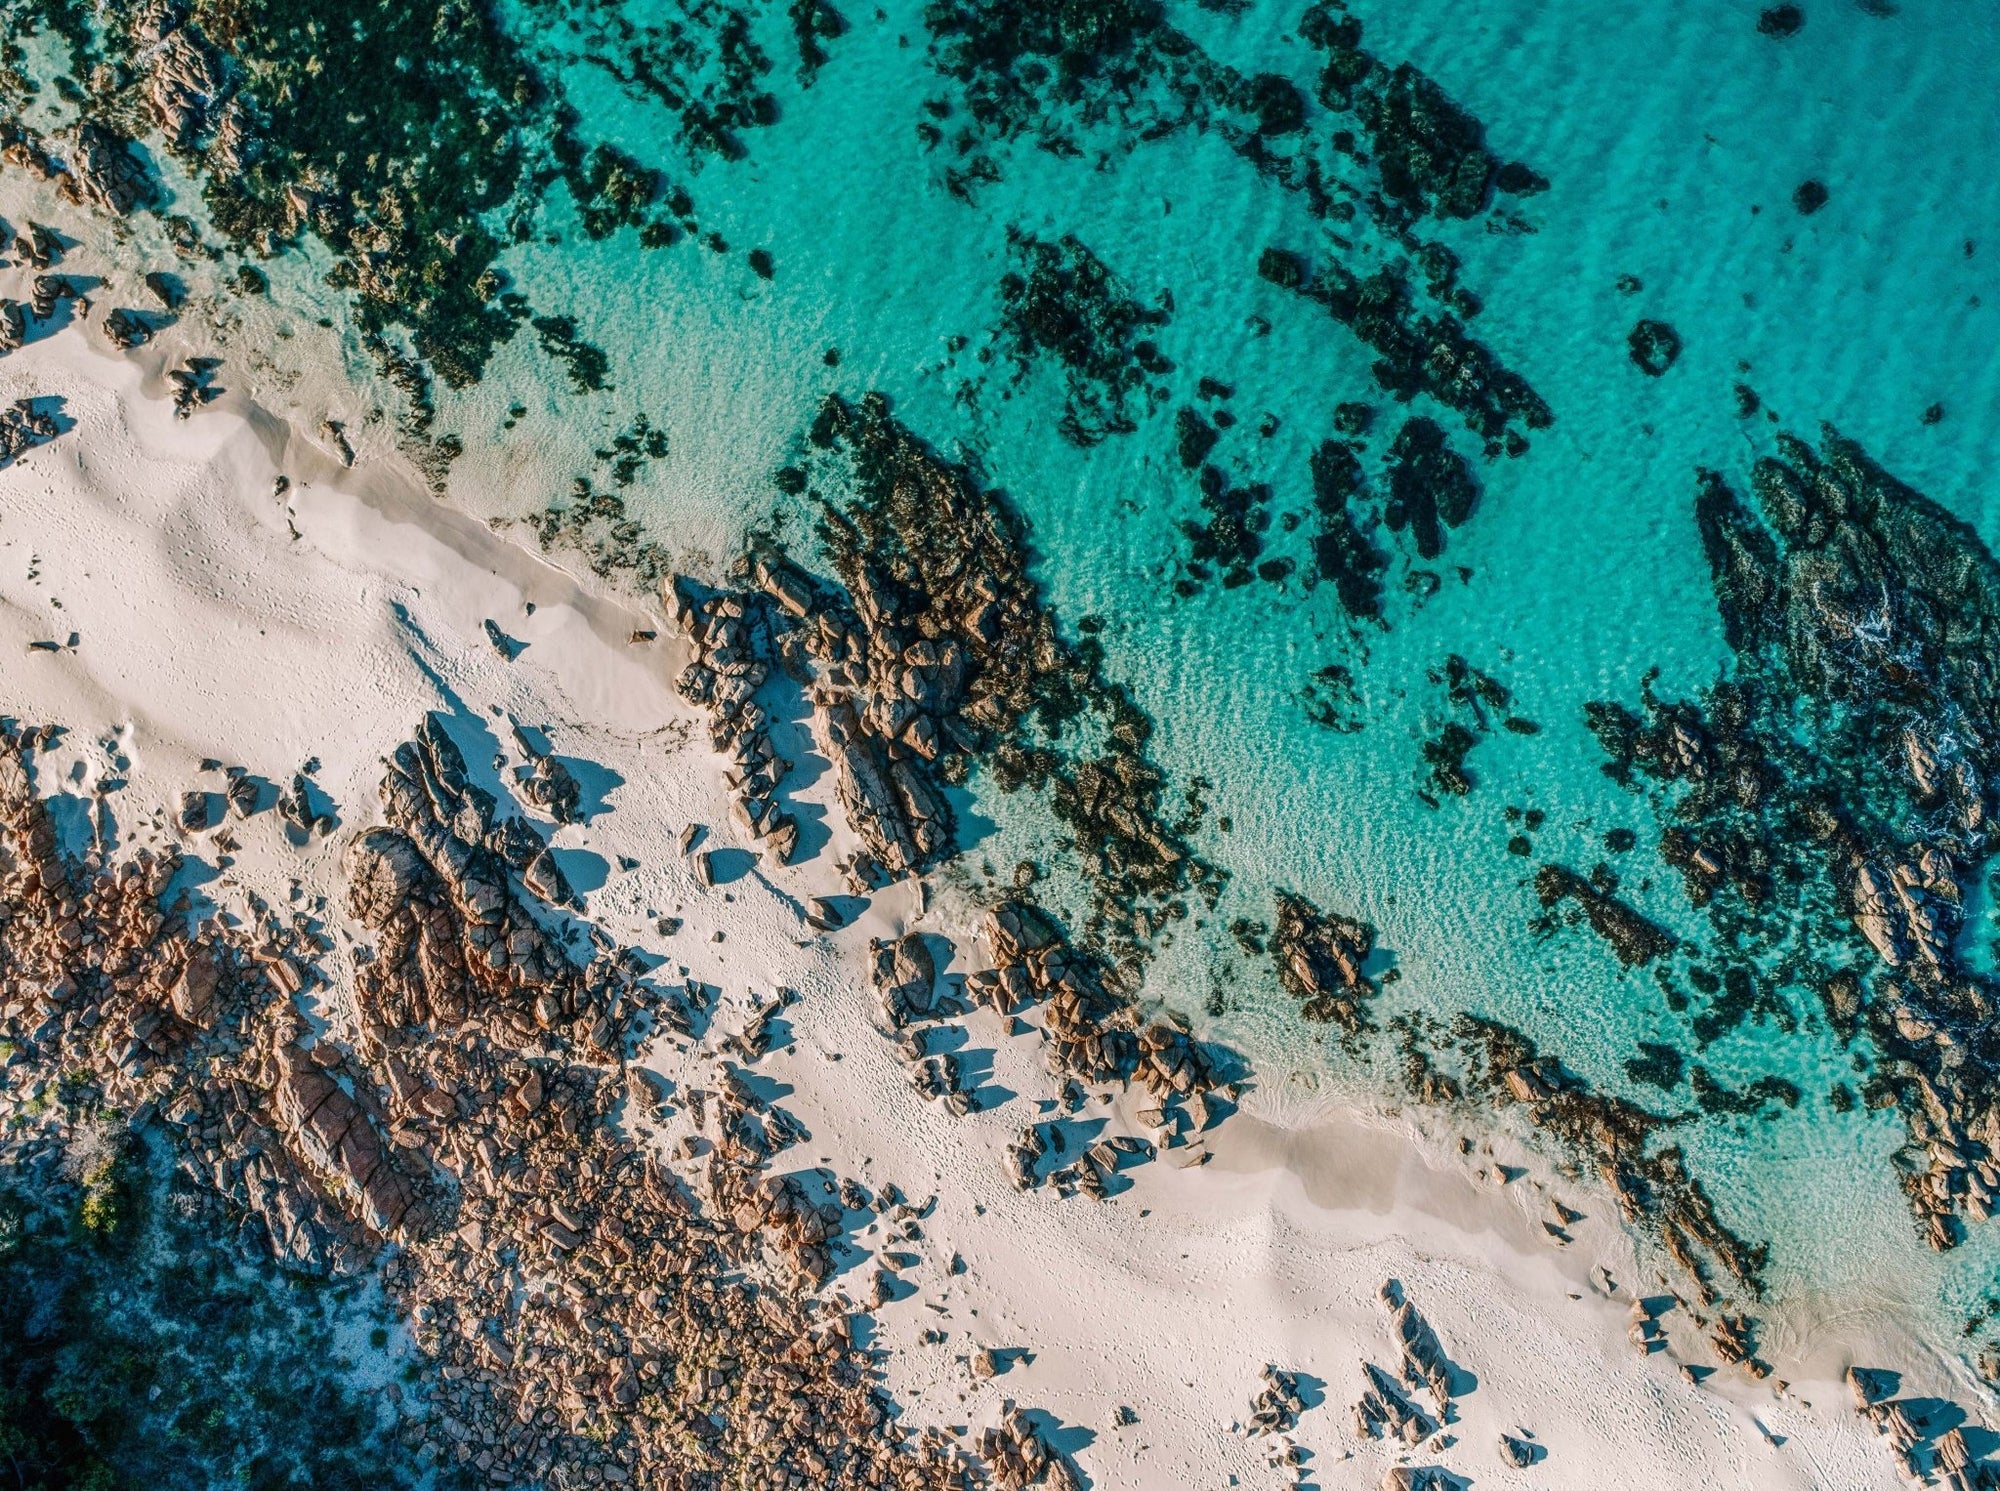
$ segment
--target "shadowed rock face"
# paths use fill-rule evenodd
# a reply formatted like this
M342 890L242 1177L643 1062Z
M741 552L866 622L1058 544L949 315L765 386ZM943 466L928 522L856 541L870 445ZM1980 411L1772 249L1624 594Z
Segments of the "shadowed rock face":
M1837 1032L1868 1031L1882 1059L1868 1085L1869 1101L1901 1109L1912 1140L1898 1174L1932 1246L1952 1246L1959 1212L1983 1219L2000 1199L2000 1000L1991 981L1961 968L1955 949L1966 883L1994 850L1993 783L2000 768L2000 568L1973 530L1878 467L1856 444L1827 429L1817 450L1788 435L1753 470L1749 505L1717 473L1703 473L1695 510L1726 638L1736 657L1732 676L1693 701L1661 701L1645 689L1643 716L1613 702L1591 705L1588 718L1621 781L1644 776L1676 790L1660 849L1714 925L1725 959L1739 949L1774 960L1781 981L1817 992Z
M153 200L157 189L146 169L131 149L131 142L109 126L95 121L85 121L76 127L69 142L68 172L58 182L58 189L68 200L122 217Z

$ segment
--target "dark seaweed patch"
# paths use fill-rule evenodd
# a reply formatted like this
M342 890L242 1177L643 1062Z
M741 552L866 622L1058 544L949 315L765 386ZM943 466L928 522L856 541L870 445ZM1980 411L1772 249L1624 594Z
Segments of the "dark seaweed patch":
M1113 434L1130 433L1144 409L1147 374L1164 375L1173 367L1143 333L1167 322L1170 306L1165 298L1149 308L1133 298L1089 248L1071 234L1051 242L1012 228L1007 236L1014 267L999 283L1002 317L997 335L1000 345L1023 370L1037 356L1051 356L1062 369L1066 400L1058 429L1073 445L1090 446Z

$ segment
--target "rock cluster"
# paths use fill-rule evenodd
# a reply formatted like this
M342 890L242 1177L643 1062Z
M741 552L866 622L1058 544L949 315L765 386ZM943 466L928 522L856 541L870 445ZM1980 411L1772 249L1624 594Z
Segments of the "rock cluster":
M9 726L0 737L0 850L9 914L0 930L7 966L0 1026L34 1062L87 1075L108 1102L130 1110L146 1106L182 1132L183 1168L247 1213L281 1258L309 1271L325 1272L388 1236L403 1237L424 1221L415 1181L388 1159L372 1122L315 1062L336 1056L331 1047L308 1054L268 1011L302 984L298 955L312 955L299 928L268 921L255 938L208 923L191 928L184 898L163 911L161 902L182 867L177 856L144 853L116 867L93 857L72 862L59 853L49 809L32 788L31 763L42 734Z
M1407 419L1393 440L1388 459L1389 496L1384 508L1384 522L1393 533L1409 528L1419 558L1437 559L1443 551L1443 529L1460 527L1469 519L1478 496L1478 486L1467 461L1452 448L1442 426L1420 414Z
M1855 1407L1890 1448L1900 1472L1914 1485L1936 1485L1948 1491L1983 1491L2000 1483L2000 1464L1977 1458L1957 1420L1962 1417L1956 1409L1935 1399L1899 1399L1891 1396L1894 1376L1850 1366L1847 1376ZM1932 1415L1941 1415L1948 1426L1938 1433Z
M0 467L5 465L24 452L55 438L60 428L51 414L37 409L35 399L21 399L5 409L0 409Z
M1010 226L1007 245L1013 266L999 284L1002 313L995 339L1023 372L1035 357L1052 357L1061 369L1066 393L1058 431L1075 446L1086 447L1137 428L1133 404L1143 413L1147 373L1164 374L1172 368L1147 337L1149 330L1168 321L1167 303L1147 308L1131 296L1106 265L1073 234L1051 242Z
M1521 454L1528 447L1523 432L1546 428L1553 423L1553 412L1521 375L1506 368L1488 348L1471 336L1460 319L1450 313L1426 314L1418 309L1405 276L1396 265L1383 266L1363 278L1339 262L1326 262L1313 271L1294 253L1272 248L1261 256L1258 271L1265 280L1317 302L1379 355L1372 371L1378 386L1402 401L1425 393L1459 414L1468 427L1488 442L1489 453Z
M1399 1372L1404 1383L1427 1388L1441 1417L1449 1415L1453 1385L1453 1370L1434 1331L1397 1285L1391 1282L1383 1284L1379 1297L1390 1311L1392 1328L1399 1352Z
M170 28L165 36L151 35L147 42L150 71L147 101L155 121L174 150L192 151L204 144L216 124L228 83L220 53L197 27L175 24L169 7L153 6L140 19L137 29L145 33L157 33L163 25Z
M1310 1020L1335 1023L1352 1036L1373 1029L1365 1004L1377 993L1376 984L1362 970L1374 946L1375 930L1365 922L1322 911L1302 897L1283 891L1275 892L1277 920L1269 945L1281 985L1303 1002L1302 1013Z
M1051 1491L1080 1491L1083 1483L1071 1463L1048 1443L1028 1415L1010 1400L1004 1404L999 1424L983 1431L979 1441L979 1453L989 1468L993 1483L1003 1491L1020 1491L1037 1485Z
M1354 442L1328 438L1317 447L1310 461L1314 507L1320 526L1312 544L1319 578L1333 584L1345 611L1354 618L1369 619L1380 615L1382 607L1382 572L1387 568L1387 557L1370 541L1357 521L1355 500L1363 490L1364 480Z
M983 933L995 966L967 975L966 996L1007 1015L1038 1001L1044 1014L1044 1053L1051 1072L1061 1079L1084 1082L1137 1081L1147 1088L1162 1109L1178 1101L1198 1102L1220 1084L1211 1061L1181 1026L1165 1020L1144 1021L1136 1007L1119 1000L1105 991L1096 960L1072 946L1052 917L1031 903L1009 900L989 912Z
M1365 1360L1361 1363L1366 1386L1353 1411L1355 1435L1360 1438L1395 1437L1414 1448L1452 1420L1453 1368L1431 1328L1394 1280L1383 1283L1378 1296L1389 1312L1399 1360L1394 1372ZM1427 1390L1435 1407L1430 1413L1412 1401L1411 1392L1420 1389Z
M769 713L753 697L770 677L774 618L766 598L756 593L709 592L685 577L676 577L669 589L669 610L696 654L675 682L681 697L711 713L710 744L730 761L726 774L740 820L754 837L766 842L781 864L791 862L800 842L797 818L778 807L777 791L788 766L771 745Z
M612 950L580 969L541 923L554 912L529 886L531 865L433 717L389 764L382 791L388 824L361 834L349 854L354 912L378 943L359 958L353 1049L311 1034L291 1002L330 947L303 908L290 924L264 910L255 925L191 924L182 901L162 909L180 861L143 854L123 864L65 857L30 770L43 734L8 726L0 738L0 1024L15 1068L97 1085L104 1102L161 1122L190 1188L297 1269L374 1277L416 1336L420 1372L398 1399L402 1442L423 1463L455 1468L493 1484L823 1487L963 1491L968 1465L934 1434L909 1435L887 1414L842 1307L812 1299L835 1223L794 1177L760 1177L755 1146L734 1146L711 1167L708 1209L613 1124L623 1094L619 1021L662 997L639 980L640 964ZM791 1263L789 1281L760 1281L766 1249ZM734 1083L723 1109L755 1103Z
M1654 319L1641 319L1626 338L1631 361L1650 377L1662 377L1677 361L1682 349L1682 342L1674 328L1666 322Z
M43 225L29 222L22 233L16 235L13 245L15 254L22 262L37 270L45 271L54 267L62 260L61 243L54 231Z
M1439 1423L1410 1399L1408 1386L1391 1373L1370 1362L1363 1362L1363 1373L1367 1386L1353 1408L1353 1425L1356 1438L1380 1438L1384 1435L1414 1447L1438 1431Z
M1252 1405L1250 1423L1252 1430L1261 1433L1284 1433L1295 1429L1305 1406L1296 1375L1267 1363L1261 1377L1262 1386Z
M141 313L122 307L117 307L108 312L101 323L104 336L119 351L130 350L149 341L154 333L151 322Z

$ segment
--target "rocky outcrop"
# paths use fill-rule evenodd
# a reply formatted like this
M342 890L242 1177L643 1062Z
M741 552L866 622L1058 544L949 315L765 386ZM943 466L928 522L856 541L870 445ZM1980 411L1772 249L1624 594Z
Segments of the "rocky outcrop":
M1163 816L1164 780L1144 757L1150 724L1124 693L1098 676L1095 653L1064 640L1030 573L1019 521L1002 499L961 468L941 460L891 417L885 399L872 395L857 405L829 400L813 430L814 443L840 459L828 465L827 481L844 478L852 500L825 508L824 541L844 593L835 605L815 604L807 642L820 667L815 701L840 715L838 751L857 760L855 797L904 833L878 835L886 851L920 868L951 847L952 821L943 788L963 780L973 758L981 760L1003 790L1046 785L1056 815L1072 830L1098 893L1088 931L1125 950L1144 944L1188 888L1205 889L1216 879ZM1102 753L1081 759L1056 749L1055 730L1087 713L1104 728Z
M1958 1241L1961 1215L1981 1220L2000 1205L2000 1060L1989 1038L2000 986L1960 965L1956 950L1969 876L1994 852L1994 781L2000 778L2000 567L1970 527L1877 467L1855 443L1824 430L1818 451L1790 435L1753 468L1748 504L1715 472L1702 475L1694 506L1724 633L1736 659L1732 676L1694 700L1666 701L1642 689L1643 714L1606 701L1587 714L1619 780L1674 783L1678 800L1660 845L1725 943L1746 947L1818 993L1837 1033L1871 1040L1879 1056L1866 1099L1901 1110L1911 1139L1897 1171L1927 1241L1942 1249Z
M212 129L227 82L220 52L193 26L177 26L148 56L151 75L146 99L156 122L174 150L191 151L202 145Z
M287 1138L301 1157L343 1195L355 1197L361 1219L370 1230L386 1239L420 1229L423 1215L410 1182L390 1160L380 1135L354 1098L306 1050L288 1041L273 1052L273 1105Z
M872 944L872 976L883 1021L893 1030L900 1029L914 1018L930 1015L935 1005L936 964L921 935L908 934L892 940L879 940Z
M1432 1328L1416 1310L1399 1286L1389 1283L1382 1287L1381 1300L1390 1309L1392 1330L1400 1353L1399 1371L1403 1380L1413 1386L1421 1385L1428 1390L1440 1416L1448 1415L1452 1398L1453 1370Z
M1365 922L1321 911L1302 897L1282 891L1276 893L1277 922L1269 945L1282 987L1302 1001L1302 1013L1310 1020L1335 1023L1350 1034L1360 1034L1373 1027L1365 1005L1376 995L1376 985L1362 970L1374 946L1375 930Z
M667 591L669 609L696 654L676 680L676 689L685 700L710 712L710 745L727 759L726 777L741 821L754 838L764 841L780 863L790 863L798 851L800 829L795 817L778 806L777 792L790 764L778 756L770 738L770 716L754 697L771 675L772 635L777 621L764 597L753 592L714 592L684 577L677 577Z
M103 121L86 120L75 127L66 143L66 168L58 182L58 192L67 200L121 217L153 202L158 190L144 163L134 154L132 142Z
M26 451L55 438L60 428L51 414L37 409L35 399L22 399L0 412L0 468L4 466Z
M101 324L105 337L117 350L126 351L142 345L151 339L153 331L150 321L139 313L120 307L109 311Z
M1439 1424L1408 1397L1408 1385L1372 1362L1362 1362L1366 1387L1353 1408L1353 1427L1356 1438L1369 1439L1388 1437L1415 1446L1437 1432Z
M596 992L531 907L530 897L561 905L575 899L546 845L520 817L498 815L493 797L469 781L463 757L434 714L392 757L381 788L386 825L358 835L346 853L348 910L377 937L377 955L357 976L357 994L371 1019L390 1029L424 1026L449 1030L476 1014L505 1014L522 1030L549 1029L578 1022L593 1041L607 1048L616 1037Z

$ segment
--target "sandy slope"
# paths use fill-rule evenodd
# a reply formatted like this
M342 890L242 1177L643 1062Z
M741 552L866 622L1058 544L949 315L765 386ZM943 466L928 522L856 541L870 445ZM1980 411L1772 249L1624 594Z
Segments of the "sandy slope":
M925 911L910 886L882 893L854 928L819 937L801 919L806 895L831 889L830 850L797 868L751 868L703 890L675 845L685 823L711 824L715 846L740 845L700 722L670 691L676 654L654 607L604 595L423 494L389 454L365 450L353 472L236 394L182 424L147 388L139 360L113 356L83 327L0 359L0 399L60 394L75 428L0 472L0 710L71 725L69 778L78 833L98 814L125 846L168 838L180 792L222 783L207 757L283 783L310 757L342 823L330 841L294 848L269 812L227 828L241 846L203 890L227 914L245 898L334 895L339 847L374 818L379 761L429 709L444 709L475 768L521 764L510 721L541 729L584 780L588 822L556 830L571 876L604 927L723 992L704 1045L658 1044L648 1061L679 1084L711 1083L716 1043L777 987L798 991L778 1048L752 1070L808 1134L777 1163L832 1171L937 1203L911 1239L878 1222L833 1287L863 1297L884 1254L904 1254L906 1288L877 1318L889 1386L912 1420L980 1427L1008 1396L1060 1420L1060 1440L1098 1487L1282 1486L1294 1473L1268 1464L1273 1443L1237 1433L1266 1362L1310 1375L1314 1400L1298 1431L1310 1485L1369 1488L1392 1463L1442 1464L1478 1487L1891 1487L1889 1458L1850 1410L1829 1356L1786 1394L1724 1373L1692 1387L1669 1351L1642 1358L1624 1337L1630 1292L1661 1293L1598 1196L1562 1182L1558 1194L1589 1215L1561 1252L1544 1235L1550 1201L1528 1156L1501 1143L1499 1159L1530 1171L1502 1185L1486 1151L1463 1156L1392 1123L1252 1092L1244 1110L1208 1136L1210 1165L1145 1164L1111 1203L1011 1191L1000 1170L1001 1146L1054 1102L1034 1037L981 1012L960 1022L992 1106L961 1120L914 1094L874 1021L862 960L868 937L913 926L957 941L959 973L980 955L951 906ZM1379 1284L1399 1279L1475 1384L1442 1446L1402 1456L1349 1430L1362 1358L1393 1359ZM1527 1429L1548 1453L1528 1471L1503 1465L1497 1436ZM983 1347L1024 1354L993 1380L975 1384L964 1359ZM1135 1133L1127 1103L1091 1099L1080 1119ZM510 662L484 636L488 619L525 646ZM842 841L825 776L805 794L826 804Z

